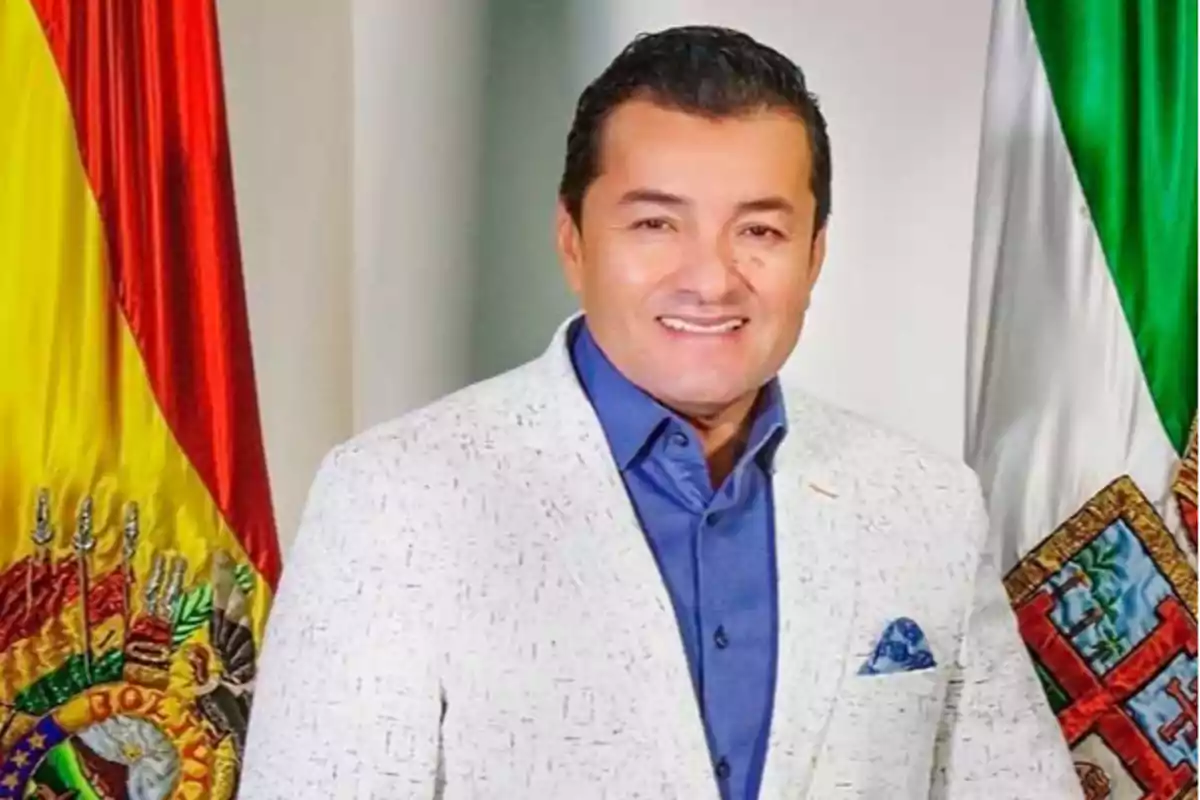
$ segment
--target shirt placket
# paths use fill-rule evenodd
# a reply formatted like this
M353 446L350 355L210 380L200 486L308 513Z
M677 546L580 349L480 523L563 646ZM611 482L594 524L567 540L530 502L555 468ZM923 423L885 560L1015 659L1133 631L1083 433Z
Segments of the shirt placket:
M698 649L704 677L701 702L706 719L711 715L727 720L723 691L729 686L728 661L733 640L725 618L728 610L727 595L731 587L715 553L722 548L718 538L734 535L738 524L736 502L741 480L740 470L730 475L723 486L711 496L696 525L696 559L698 622ZM723 798L735 796L731 788L744 782L745 776L738 774L739 767L731 752L732 745L725 726L710 726L710 745L712 752L714 773Z

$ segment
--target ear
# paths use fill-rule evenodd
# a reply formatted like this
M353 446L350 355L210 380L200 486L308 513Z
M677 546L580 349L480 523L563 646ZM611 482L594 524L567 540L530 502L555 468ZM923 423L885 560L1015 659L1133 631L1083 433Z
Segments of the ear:
M555 245L567 284L577 296L581 293L583 281L583 267L582 234L561 199L557 203L555 222Z
M828 227L826 223L816 234L811 245L809 268L810 289L816 282L820 275L826 256L826 236Z

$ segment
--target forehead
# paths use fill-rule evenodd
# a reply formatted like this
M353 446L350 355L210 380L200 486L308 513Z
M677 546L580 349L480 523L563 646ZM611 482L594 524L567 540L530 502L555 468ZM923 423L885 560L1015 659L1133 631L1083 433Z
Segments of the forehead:
M622 191L634 185L699 197L708 194L774 193L798 199L809 193L811 158L805 124L785 110L761 109L730 117L709 117L660 106L646 100L632 100L618 106L605 121L600 144L597 184L606 183L610 189Z

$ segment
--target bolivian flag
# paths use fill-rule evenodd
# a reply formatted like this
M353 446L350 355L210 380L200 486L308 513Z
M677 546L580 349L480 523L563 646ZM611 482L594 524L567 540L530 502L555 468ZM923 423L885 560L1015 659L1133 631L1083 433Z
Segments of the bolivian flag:
M254 658L280 564L262 448L236 229L214 5L210 0L0 0L0 799L57 796L230 797L254 688Z
M1087 798L1196 798L1197 781L1197 633L1195 420L1197 408L1197 0L996 0L991 38L977 204L970 337L967 456L983 483L1001 556L1010 569L1005 582L1031 656L1072 753Z

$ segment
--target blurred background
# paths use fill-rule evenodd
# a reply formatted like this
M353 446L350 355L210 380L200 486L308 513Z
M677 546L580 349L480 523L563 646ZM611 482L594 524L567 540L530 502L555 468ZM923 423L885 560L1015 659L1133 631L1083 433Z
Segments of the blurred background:
M682 23L717 23L739 28L792 57L803 68L828 117L835 166L828 262L815 294L807 328L785 374L818 395L865 414L950 455L960 455L963 441L965 344L973 211L990 3L953 0L741 0L352 0L221 0L218 4L239 220L268 465L283 545L290 543L315 469L329 448L361 430L537 355L575 304L562 282L552 247L552 218L566 135L577 94L635 34Z

